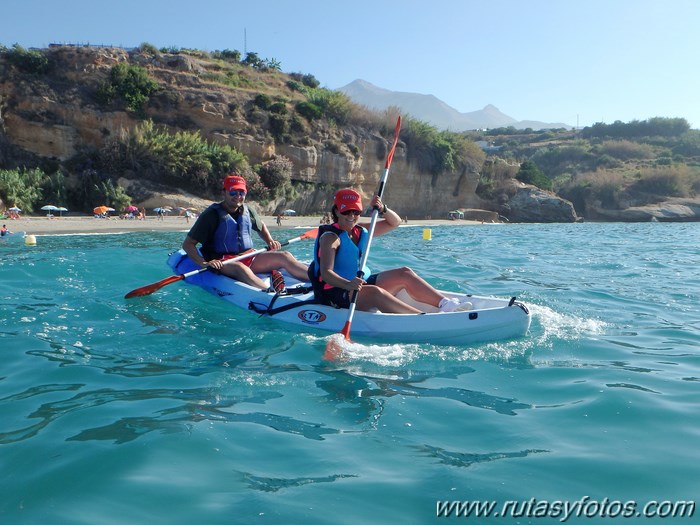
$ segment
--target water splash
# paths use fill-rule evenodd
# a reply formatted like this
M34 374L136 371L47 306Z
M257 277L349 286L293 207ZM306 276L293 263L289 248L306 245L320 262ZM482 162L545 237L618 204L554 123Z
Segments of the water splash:
M603 334L609 326L605 321L558 312L547 306L528 304L533 317L533 322L530 333L538 345L551 345L554 340L564 340L569 341L591 336L595 336Z
M383 368L398 368L410 365L438 366L445 362L458 362L478 360L486 360L505 361L525 356L530 346L522 339L509 341L485 343L480 345L468 346L440 346L427 343L421 344L388 343L347 341L339 334L333 334L330 338L337 352L334 359L326 359L332 363L337 363L343 366L351 364L371 364ZM316 345L328 341L329 337L321 338L314 336L308 336L309 344Z

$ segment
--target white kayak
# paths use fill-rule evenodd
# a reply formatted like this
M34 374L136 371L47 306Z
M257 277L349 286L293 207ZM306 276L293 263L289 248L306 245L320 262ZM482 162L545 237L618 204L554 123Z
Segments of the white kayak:
M513 299L486 297L441 291L448 298L453 297L471 302L471 310L445 313L430 305L414 302L403 290L398 297L421 310L426 314L390 314L378 312L356 311L353 319L351 336L353 340L369 340L408 343L430 343L440 345L461 345L522 337L526 334L532 321L527 306ZM348 310L314 303L310 282L301 283L285 273L287 289L292 293L280 295L266 292L211 271L205 271L186 278L185 282L199 287L239 307L270 318L302 327L306 331L320 330L329 333L337 333L342 330L348 315ZM180 249L168 257L168 264L175 274L180 275L200 268ZM261 279L268 281L270 277L261 275Z

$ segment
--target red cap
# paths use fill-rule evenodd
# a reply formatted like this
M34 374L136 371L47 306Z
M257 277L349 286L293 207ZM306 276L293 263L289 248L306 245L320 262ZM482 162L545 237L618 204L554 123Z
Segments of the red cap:
M235 190L239 190L247 192L247 187L246 182L244 178L236 175L231 175L226 177L223 181L223 186L225 191L228 192Z
M340 213L350 210L355 210L361 212L363 211L362 203L360 194L356 191L351 189L342 189L335 194L334 203Z

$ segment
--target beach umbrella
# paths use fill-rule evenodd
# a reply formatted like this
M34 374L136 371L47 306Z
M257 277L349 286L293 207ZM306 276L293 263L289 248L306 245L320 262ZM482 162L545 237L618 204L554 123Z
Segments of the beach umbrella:
M62 216L62 212L67 212L68 210L67 208L63 207L59 207L58 206L57 211L59 211L59 216Z
M127 212L131 212L138 211L138 207L137 207L133 205L130 205L125 208L126 213Z
M19 208L15 206L8 209L10 211L16 212L20 212L23 211Z
M93 209L93 213L96 215L101 215L106 213L110 208L106 207L108 206L100 205L102 206L98 206Z
M42 207L41 208L42 211L47 211L47 217L51 216L51 212L58 211L58 207L57 207L53 205L46 205Z

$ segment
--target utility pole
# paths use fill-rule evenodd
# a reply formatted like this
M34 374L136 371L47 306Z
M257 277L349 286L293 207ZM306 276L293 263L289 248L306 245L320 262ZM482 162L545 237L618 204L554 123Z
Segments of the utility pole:
M246 55L247 57L247 30L248 29L244 28L244 59Z

